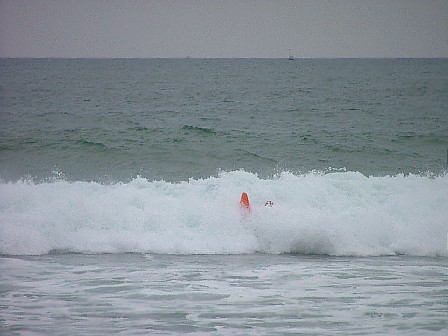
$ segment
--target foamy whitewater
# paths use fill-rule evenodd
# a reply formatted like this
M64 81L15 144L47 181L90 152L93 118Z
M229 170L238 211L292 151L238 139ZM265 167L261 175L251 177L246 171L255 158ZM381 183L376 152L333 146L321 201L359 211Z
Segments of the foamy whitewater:
M204 179L175 183L137 178L127 183L104 185L94 182L69 182L63 180L37 184L27 180L1 184L1 253L12 255L32 255L56 252L98 253L116 253L133 252L165 254L195 254L286 253L370 256L404 254L414 256L447 256L448 175L433 177L411 175L407 176L366 177L356 172L311 173L303 175L283 173L271 179L260 179L254 174L241 171L235 171ZM242 190L249 193L253 211L246 213L239 206L239 198ZM273 200L274 207L264 207L265 200Z
M0 59L0 335L26 336L105 335L444 335L448 335L448 59L435 59L187 59ZM242 192L249 194L250 212L240 206Z

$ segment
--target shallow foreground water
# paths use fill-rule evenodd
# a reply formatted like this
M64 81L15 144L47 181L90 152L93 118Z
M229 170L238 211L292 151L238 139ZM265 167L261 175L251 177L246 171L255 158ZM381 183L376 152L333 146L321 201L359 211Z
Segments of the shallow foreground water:
M31 257L2 257L0 261L1 269L1 333L7 335L172 335L190 333L195 334L238 335L291 335L296 334L319 335L367 335L371 334L402 335L446 334L448 327L448 258L384 257L339 257L253 254L249 255L198 255L194 256L134 254L98 255L63 254Z

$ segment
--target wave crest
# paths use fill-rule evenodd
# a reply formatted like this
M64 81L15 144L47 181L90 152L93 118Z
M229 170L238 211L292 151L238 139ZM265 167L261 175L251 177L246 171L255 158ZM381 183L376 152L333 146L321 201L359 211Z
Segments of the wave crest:
M176 183L137 178L129 182L106 185L94 182L72 182L61 180L37 183L27 180L0 184L0 253L10 255L48 254L57 251L81 253L120 253L127 252L173 254L198 254L285 253L342 255L389 255L400 254L424 256L447 256L448 208L448 176L405 176L367 177L357 172L313 173L298 175L284 172L270 179L261 179L257 175L242 171L222 172L219 176ZM242 214L238 202L242 191L248 192L252 206L251 214ZM274 201L273 208L263 207L267 199Z

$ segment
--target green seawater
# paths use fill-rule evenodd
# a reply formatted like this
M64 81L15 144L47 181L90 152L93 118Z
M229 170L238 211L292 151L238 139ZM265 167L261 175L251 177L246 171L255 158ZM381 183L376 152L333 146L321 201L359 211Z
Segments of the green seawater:
M298 59L293 62L280 59L1 59L0 64L0 177L5 181L29 178L39 181L61 176L65 179L108 182L126 181L139 176L152 180L183 181L191 177L206 178L222 171L243 170L268 177L284 171L299 173L340 169L378 176L414 173L441 173L447 165L448 131L448 59Z

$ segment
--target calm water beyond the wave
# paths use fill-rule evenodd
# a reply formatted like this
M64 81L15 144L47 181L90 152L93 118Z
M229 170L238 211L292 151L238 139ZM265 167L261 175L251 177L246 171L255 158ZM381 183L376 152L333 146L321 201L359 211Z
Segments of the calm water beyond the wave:
M300 335L447 335L448 326L448 59L295 60L243 59L129 59L123 60L0 59L0 335ZM251 212L241 210L238 202L243 191L249 193ZM264 207L266 200L273 200L273 207Z

